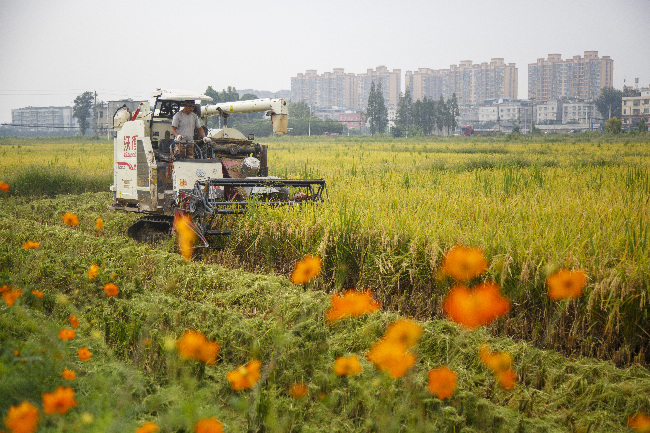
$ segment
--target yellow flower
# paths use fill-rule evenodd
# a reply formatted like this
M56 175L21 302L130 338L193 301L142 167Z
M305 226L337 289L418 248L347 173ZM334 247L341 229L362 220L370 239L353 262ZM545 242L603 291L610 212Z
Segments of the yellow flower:
M179 249L182 256L186 260L190 260L192 256L193 247L198 238L198 236L193 227L191 217L188 213L182 216L174 218L174 228L177 233L177 237Z
M104 222L102 218L100 217L96 219L96 229L99 230L103 229L104 227Z
M93 280L98 274L99 270L99 266L96 264L92 264L88 271L87 271L89 278L89 280Z
M20 404L21 405L15 406L11 405L7 415L4 420L4 425L9 429L11 433L34 433L38 427L39 421L39 413L37 408L29 402L25 401Z
M357 356L353 355L347 357L340 357L335 360L333 368L335 372L338 376L343 376L345 375L350 376L358 374L362 372L362 367Z
M239 390L251 388L256 384L260 377L260 372L261 362L258 360L253 360L248 363L239 367L238 368L227 373L227 378L230 383L233 390Z
M213 417L214 418L207 418L201 419L195 424L194 429L194 433L223 433L223 425L218 419Z
M57 413L61 415L66 414L69 410L77 405L77 403L74 397L75 393L73 389L69 387L58 387L56 391L52 393L43 393L43 409L44 413L49 414Z
M66 225L72 226L76 226L79 224L79 220L77 215L69 212L66 212L62 217L63 220Z
M301 260L297 262L291 275L291 282L295 284L306 284L314 278L321 272L322 266L322 261L320 257L308 255Z
M570 298L576 298L581 296L583 288L585 287L587 279L586 273L582 271L571 271L566 269L562 269L547 278L548 291L548 295L551 299L556 300Z
M202 362L208 365L212 365L216 363L220 348L219 344L215 341L208 341L204 334L197 331L187 330L179 340L177 346L180 356L185 359L191 359Z
M346 291L343 295L335 294L331 295L331 306L326 315L328 321L335 321L350 317L357 317L363 315L372 313L380 309L380 304L372 298L372 294L370 290L361 291L359 292L351 289Z
M40 244L41 243L29 240L27 242L23 243L22 248L23 249L38 249L40 246Z
M443 260L442 271L453 278L458 281L465 282L469 281L484 273L487 269L488 264L481 250L474 248L468 248L461 246L456 246L447 252Z
M423 330L421 326L411 320L403 319L390 324L386 330L384 337L384 340L402 344L407 348L411 348L417 344Z
M438 368L428 371L428 389L430 393L442 400L449 398L453 395L457 387L457 374L446 366L442 366Z
M385 340L381 340L372 346L366 358L374 364L377 369L387 372L393 378L398 378L403 376L415 363L417 356L408 352L406 346L400 343Z

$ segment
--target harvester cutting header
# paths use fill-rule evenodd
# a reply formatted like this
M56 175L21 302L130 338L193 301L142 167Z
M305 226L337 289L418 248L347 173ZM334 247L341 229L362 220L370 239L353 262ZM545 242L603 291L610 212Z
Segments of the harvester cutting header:
M245 213L247 202L252 198L271 205L282 205L322 201L326 186L324 179L282 179L268 175L267 155L268 146L255 143L252 135L245 136L237 130L227 126L228 115L239 113L264 112L271 118L274 134L286 134L288 122L288 107L285 99L261 99L205 105L194 105L195 101L212 101L207 95L176 91L158 90L152 95L156 101L152 110L149 103L143 103L132 113L124 106L114 114L114 157L113 202L111 209L148 214L129 227L128 234L136 240L153 241L171 234L174 218L186 214L192 215L193 228L206 247L208 235L225 234L230 230L211 230L219 215ZM208 116L222 116L224 126L218 129L196 128L192 137L180 136L171 119L185 107L184 111L195 114L205 121Z

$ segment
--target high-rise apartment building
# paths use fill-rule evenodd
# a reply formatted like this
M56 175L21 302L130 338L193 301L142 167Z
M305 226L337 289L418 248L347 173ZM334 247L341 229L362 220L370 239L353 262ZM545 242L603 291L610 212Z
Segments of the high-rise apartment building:
M598 98L601 89L605 87L613 87L613 60L608 56L598 57L598 51L584 51L584 57L577 55L570 59L562 60L560 54L549 54L547 59L539 58L536 63L528 64L528 98L543 101L565 98L574 98L584 100L593 100Z
M304 101L315 107L334 107L365 110L372 82L377 86L381 83L385 103L389 107L398 105L401 88L401 69L390 71L384 66L379 66L375 70L369 69L364 74L345 73L343 68L336 68L331 72L326 72L319 75L316 70L308 70L304 73L298 73L296 77L291 77L291 100L296 101Z
M458 104L466 106L478 104L490 99L517 99L518 83L518 70L514 63L505 63L503 58L493 58L489 63L485 62L476 65L470 60L461 61L459 65L451 65L449 69L435 70L427 68L419 68L417 72L407 71L405 75L405 86L410 92L413 101L422 100L425 96L429 99L439 100L441 96L446 100L456 94Z

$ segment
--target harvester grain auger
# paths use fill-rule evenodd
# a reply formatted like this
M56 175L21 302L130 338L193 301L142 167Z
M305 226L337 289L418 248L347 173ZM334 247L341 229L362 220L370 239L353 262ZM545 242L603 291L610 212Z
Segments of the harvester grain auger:
M193 138L196 159L178 159L174 154L174 138L171 128L172 117L186 100L211 101L206 95L185 92L157 90L153 95L155 102L153 111L148 103L142 103L133 114L124 106L114 114L114 156L113 203L110 209L147 214L131 225L128 230L128 236L141 241L155 241L171 235L175 217L186 214L192 215L193 227L205 247L209 245L206 236L228 234L231 230L212 230L216 219L224 215L244 213L250 200L273 206L322 202L326 193L326 182L322 179L284 179L268 175L267 154L268 146L253 142L254 138L227 126L228 115L235 113L266 112L270 116L275 134L287 133L288 110L286 99L262 99L222 103L195 107L196 114L203 119L209 116L222 116L224 128L208 130L209 144L199 140L198 129Z

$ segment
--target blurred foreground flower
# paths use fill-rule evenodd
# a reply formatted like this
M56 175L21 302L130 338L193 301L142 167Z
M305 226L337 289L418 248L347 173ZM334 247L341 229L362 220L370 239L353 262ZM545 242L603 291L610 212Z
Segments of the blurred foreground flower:
M4 420L4 425L9 429L11 433L34 433L38 427L39 421L39 413L37 408L29 402L25 401L20 404L21 405L15 406L11 405L7 414Z
M333 368L335 373L339 376L352 376L361 373L363 369L356 355L352 355L348 357L339 357L335 360Z
M63 341L73 340L76 334L74 330L69 328L65 328L60 330L58 336Z
M251 388L256 384L260 377L260 372L261 362L258 360L253 360L246 364L238 367L238 368L227 373L227 378L230 383L233 390L239 390Z
M146 422L141 426L137 429L135 433L155 433L160 431L160 430L157 424L153 422Z
M331 306L326 315L327 320L331 322L351 317L357 317L363 315L372 313L380 309L380 304L372 298L372 294L370 290L358 291L351 289L346 291L343 295L337 294L331 295Z
M291 385L288 392L290 396L296 399L298 399L306 396L308 392L308 388L306 384L302 383L296 383L292 385Z
M99 270L99 266L96 264L92 264L88 270L88 272L87 270L89 280L93 280L98 274Z
M301 260L297 262L291 275L290 279L293 284L306 284L317 276L321 272L322 266L322 261L320 257L308 255Z
M457 374L446 366L442 366L438 368L428 371L428 389L431 394L442 400L449 398L453 395L457 387Z
M223 433L223 425L218 419L213 417L214 418L207 418L201 419L195 424L194 429L194 433Z
M573 271L565 269L561 269L547 278L548 291L548 295L551 299L556 300L571 298L576 298L582 295L582 291L586 284L587 276L585 272L579 270L577 271Z
M74 381L76 378L76 374L75 372L71 370L66 368L61 374L64 379L68 381Z
M69 321L72 328L77 328L79 325L79 320L74 315L70 315L69 317Z
M202 362L208 365L212 365L216 363L220 348L219 344L215 341L208 341L204 334L197 331L187 330L177 342L177 348L181 357L185 359L191 359Z
M12 286L8 286L9 290L6 290L2 291L2 297L5 302L8 306L12 306L15 304L16 300L22 296L22 289L14 289L10 288ZM2 288L7 287L7 286L2 286L4 287Z
M32 293L35 296L40 299L42 299L44 295L44 292L37 290L32 290L31 294Z
M40 246L40 244L41 243L29 240L27 242L23 243L22 248L23 249L38 249Z
M479 352L479 357L482 363L491 370L501 387L508 390L514 389L516 382L516 374L512 367L513 358L508 352L491 352L487 345L482 345Z
M104 285L104 291L106 292L106 296L116 296L118 293L118 286L113 283L114 282L110 282Z
M627 422L627 426L633 429L638 432L645 433L650 433L650 417L642 413L638 413L632 417L628 418Z
M488 265L483 253L480 249L463 247L464 246L455 246L445 254L442 266L442 270L445 274L450 276L457 281L462 282L467 282L484 273L487 269Z
M0 181L0 190L5 191L3 192L8 192L9 188L9 184L2 181Z
M453 321L460 324L469 329L475 329L481 326L489 324L493 320L506 314L510 308L510 301L505 297L501 295L499 287L496 283L490 282L480 284L471 289L461 285L457 285L452 288L444 300L442 305L444 313Z
M89 360L92 356L92 352L86 347L81 347L83 348L78 349L77 354L78 352L78 357L80 361L85 361Z
M69 410L77 405L77 403L74 397L75 393L73 389L69 387L58 387L56 391L52 393L43 393L43 412L47 414L52 414L57 413L61 415L66 414Z
M408 352L406 346L402 344L383 340L381 340L373 345L367 355L367 359L373 363L377 369L387 372L393 378L401 378L415 363L416 359L416 355Z
M181 216L177 216L174 220L174 229L177 233L177 239L180 252L185 261L191 259L194 245L198 238L198 236L193 229L192 226L191 215L186 214Z
M102 218L100 217L99 216L96 220L96 229L99 230L103 229L104 227L104 222Z
M414 321L407 319L403 319L394 322L389 325L386 330L383 338L385 341L403 344L407 348L411 348L417 344L422 333L423 328Z
M69 212L66 212L62 217L63 220L66 225L72 226L76 226L79 224L79 220L77 215Z

